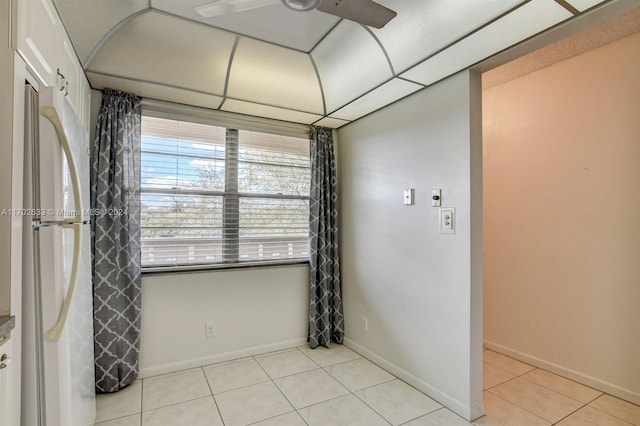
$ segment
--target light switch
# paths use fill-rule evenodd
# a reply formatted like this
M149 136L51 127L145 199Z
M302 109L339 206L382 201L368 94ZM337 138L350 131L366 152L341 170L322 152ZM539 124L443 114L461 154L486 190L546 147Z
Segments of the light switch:
M433 191L432 189L431 197L432 207L440 207L441 205L441 190L439 189L434 189Z
M414 203L414 189L412 188L410 189L405 189L403 193L404 193L404 205L413 205Z
M447 233L451 234L455 233L455 208L439 208L439 233Z

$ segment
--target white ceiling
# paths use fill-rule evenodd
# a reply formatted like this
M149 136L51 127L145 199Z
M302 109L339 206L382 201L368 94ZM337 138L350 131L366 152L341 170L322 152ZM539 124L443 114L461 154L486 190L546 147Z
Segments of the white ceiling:
M208 0L151 0L152 7L172 14L237 33L308 53L339 20L337 17L316 11L312 11L305 13L295 12L279 4L209 19L203 17L194 11L194 7L208 3Z
M294 12L279 4L210 19L198 15L193 9L209 0L54 0L80 59L94 88L109 87L136 93L141 96L301 123L339 127L472 65L504 49L584 12L602 0L427 0L377 1L399 14L382 29L373 29L317 11Z

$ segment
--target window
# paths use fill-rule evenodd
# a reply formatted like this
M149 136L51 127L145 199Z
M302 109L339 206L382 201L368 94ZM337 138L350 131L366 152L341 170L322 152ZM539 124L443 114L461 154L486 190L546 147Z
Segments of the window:
M308 227L310 167L308 139L243 130L144 115L142 119L141 222L142 268L240 264L307 259L309 254Z

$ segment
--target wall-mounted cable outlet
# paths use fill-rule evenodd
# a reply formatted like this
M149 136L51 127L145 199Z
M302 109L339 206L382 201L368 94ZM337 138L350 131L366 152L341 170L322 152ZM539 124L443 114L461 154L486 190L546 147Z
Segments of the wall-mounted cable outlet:
M215 327L213 322L209 322L205 324L206 334L207 337L211 337L215 335Z
M362 315L361 320L361 328L362 332L367 333L368 331L368 321L366 317Z
M455 234L455 208L439 208L439 232L447 234Z

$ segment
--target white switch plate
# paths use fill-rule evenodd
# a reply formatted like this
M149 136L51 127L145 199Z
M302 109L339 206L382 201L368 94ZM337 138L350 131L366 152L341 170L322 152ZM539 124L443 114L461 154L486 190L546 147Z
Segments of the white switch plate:
M215 335L215 326L213 322L209 322L205 324L206 335L207 337L211 337Z
M441 205L441 190L439 189L433 189L431 195L431 199L432 207L440 207Z
M439 208L439 233L455 234L455 208Z
M404 205L413 205L414 203L414 189L412 188L410 189L406 189L403 191L404 199Z

